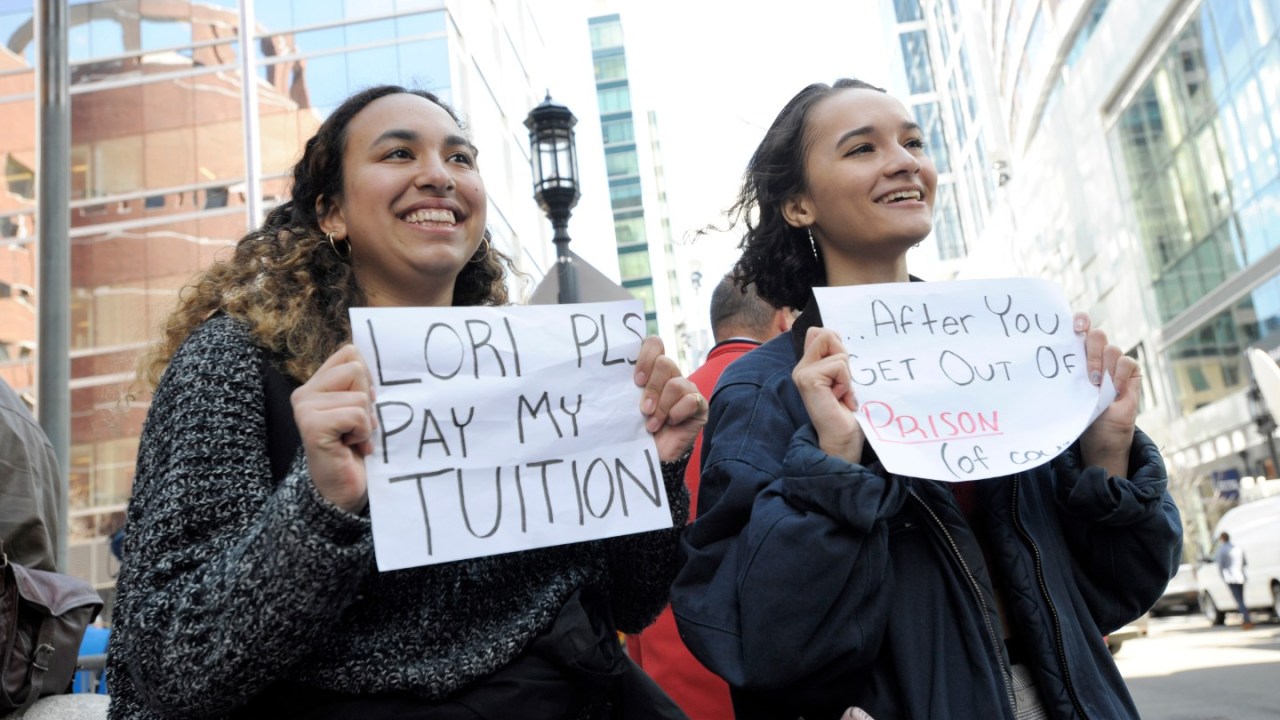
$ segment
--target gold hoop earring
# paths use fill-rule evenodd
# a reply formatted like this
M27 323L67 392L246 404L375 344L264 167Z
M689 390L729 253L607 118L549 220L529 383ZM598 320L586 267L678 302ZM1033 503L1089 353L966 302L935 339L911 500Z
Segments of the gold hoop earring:
M487 233L482 238L481 246L477 251L479 254L468 261L470 263L479 263L484 261L488 256L490 248L490 241ZM483 249L483 253L479 253L481 249Z
M333 231L329 231L326 236L329 244L338 258L345 261L351 258L351 246L349 241L346 241L346 249L345 253L339 250L336 243Z

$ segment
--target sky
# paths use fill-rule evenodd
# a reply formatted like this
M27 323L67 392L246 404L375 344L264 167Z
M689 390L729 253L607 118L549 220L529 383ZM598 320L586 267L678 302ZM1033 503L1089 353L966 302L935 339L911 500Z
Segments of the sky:
M881 0L633 0L619 0L612 4L622 16L631 88L636 105L656 111L673 233L680 255L702 266L704 290L687 312L700 313L696 301L706 302L715 281L728 270L738 253L736 235L708 235L692 240L697 229L725 222L723 211L732 204L745 164L783 104L807 84L854 76L893 89L891 73L893 46L886 42L886 26L880 12ZM563 40L566 49L585 42L586 16L606 13L604 0L534 0L565 19L543 27L550 45L561 43L559 32L581 33ZM591 97L573 102L591 103Z

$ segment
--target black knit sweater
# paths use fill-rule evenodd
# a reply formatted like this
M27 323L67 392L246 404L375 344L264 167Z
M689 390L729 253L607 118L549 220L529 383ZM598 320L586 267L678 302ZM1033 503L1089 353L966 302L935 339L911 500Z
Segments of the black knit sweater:
M674 529L383 573L376 571L369 518L342 511L319 496L300 451L285 479L273 483L267 451L262 367L263 355L243 324L220 314L199 327L177 351L156 390L140 441L123 566L118 581L108 668L112 719L223 717L274 682L285 681L348 693L408 691L433 699L445 697L505 665L552 622L564 600L576 589L592 586L606 593L618 628L632 633L651 623L663 605L678 563L677 539L689 506L681 462L662 464Z

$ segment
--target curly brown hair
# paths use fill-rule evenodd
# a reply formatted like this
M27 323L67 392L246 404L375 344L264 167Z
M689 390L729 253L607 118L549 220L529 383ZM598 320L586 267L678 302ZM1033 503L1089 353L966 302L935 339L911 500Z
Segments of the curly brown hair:
M788 199L806 189L805 162L811 142L807 135L807 119L813 107L836 91L853 88L886 91L862 80L843 78L832 84L814 83L797 93L781 110L750 159L736 200L726 213L731 227L743 224L745 231L739 246L743 251L732 272L744 286L753 285L758 295L776 307L803 308L813 287L826 285L826 270L819 248L812 244L807 229L790 226L783 215L783 206Z
M462 126L456 112L431 92L390 85L368 88L348 98L330 115L306 143L303 156L294 167L290 199L273 209L260 227L240 238L230 258L217 261L180 292L178 304L163 326L163 337L140 359L139 374L143 382L154 388L177 349L196 327L220 311L247 323L255 340L275 356L284 372L299 381L306 381L335 350L350 339L349 309L367 301L345 253L340 257L318 224L324 208L341 195L344 181L342 162L350 121L373 100L402 92L420 96L442 107ZM487 229L481 246L456 279L452 305L506 305L508 275L515 272L510 259L493 246Z

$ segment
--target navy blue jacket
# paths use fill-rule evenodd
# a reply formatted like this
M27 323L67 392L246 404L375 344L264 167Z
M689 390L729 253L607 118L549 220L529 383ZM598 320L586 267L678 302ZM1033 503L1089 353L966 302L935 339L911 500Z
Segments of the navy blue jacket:
M1082 467L1075 445L1044 466L1011 477L975 483L978 509L967 520L947 484L887 473L866 446L863 465L851 464L823 453L791 375L808 320L729 366L713 395L705 440L699 516L683 537L687 561L672 590L672 604L682 636L696 657L732 685L738 718L835 719L849 706L859 706L876 719L1014 718L1012 693L1007 677L1010 660L995 602L998 587L1009 623L1052 718L1137 718L1136 710L1102 636L1134 620L1154 603L1179 564L1182 531L1179 513L1167 491L1166 472L1156 446L1139 430L1131 449L1129 477L1112 477L1099 467Z

